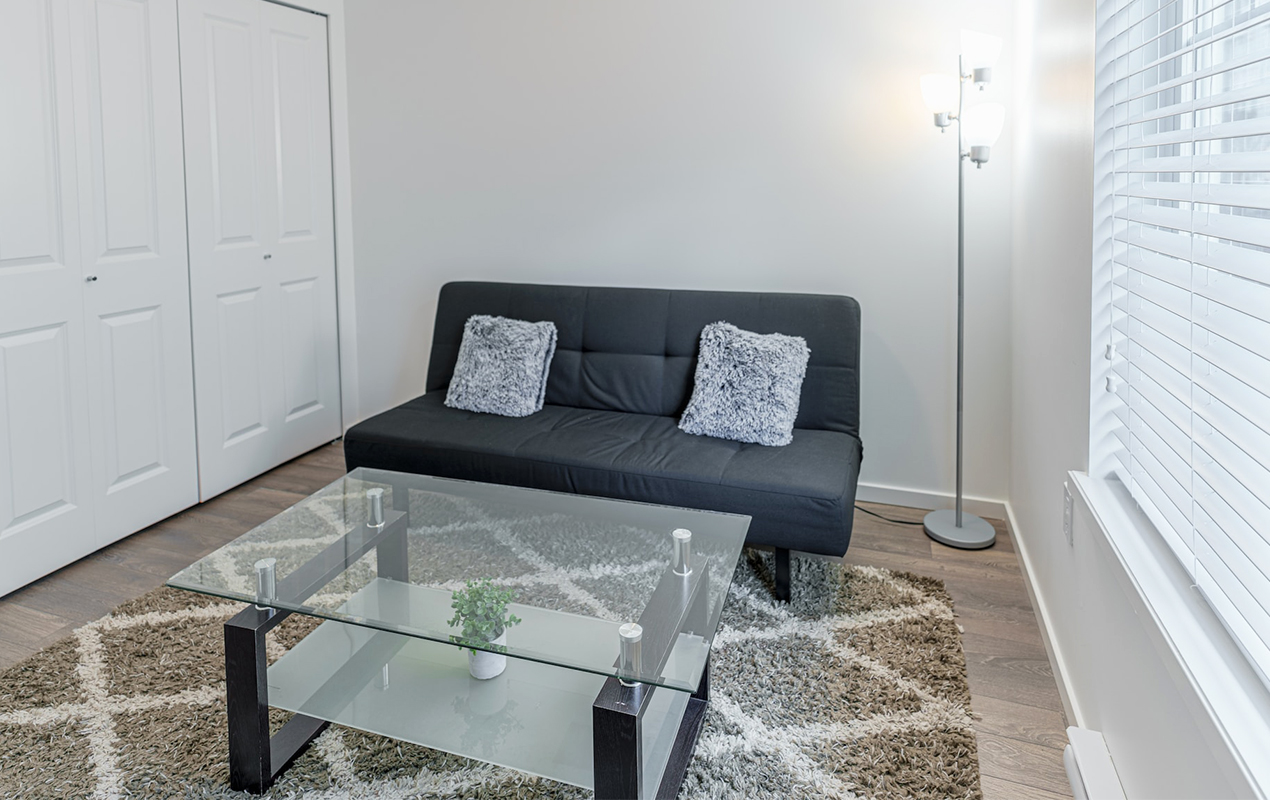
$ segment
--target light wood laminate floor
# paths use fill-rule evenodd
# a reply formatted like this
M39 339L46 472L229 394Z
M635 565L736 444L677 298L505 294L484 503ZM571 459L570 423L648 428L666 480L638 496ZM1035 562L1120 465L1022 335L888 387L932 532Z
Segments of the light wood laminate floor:
M1056 685L1022 576L1013 541L1002 522L993 521L999 536L994 548L973 552L955 550L929 540L918 526L897 526L858 512L847 562L909 571L942 579L953 597L963 636L976 725L984 796L990 800L1072 797L1062 764L1066 724ZM176 515L0 599L0 669L20 661L122 603L159 586L175 572L344 474L342 446L338 441L303 456L199 506ZM891 506L867 505L872 510L899 519L919 521L924 512Z

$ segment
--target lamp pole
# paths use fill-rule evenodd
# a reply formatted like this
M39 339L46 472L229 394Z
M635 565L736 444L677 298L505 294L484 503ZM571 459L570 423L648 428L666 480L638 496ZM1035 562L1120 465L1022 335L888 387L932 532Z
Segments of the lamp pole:
M964 89L967 81L990 77L990 73L978 70L967 75L964 66L964 56L959 56L958 64L957 130L958 185L957 308L957 376L956 380L955 509L930 512L924 519L923 525L925 533L934 540L959 549L982 549L994 545L996 533L991 524L976 515L963 513L964 330L965 326L964 165L969 156L980 166L987 158L987 147L979 151L967 151L963 129ZM936 122L942 129L941 120L937 114Z
M955 527L962 528L963 492L963 416L964 394L964 304L965 282L964 245L964 167L966 156L962 123L964 103L965 74L963 56L958 57L958 105L957 116L958 138L958 294L956 406L956 478Z

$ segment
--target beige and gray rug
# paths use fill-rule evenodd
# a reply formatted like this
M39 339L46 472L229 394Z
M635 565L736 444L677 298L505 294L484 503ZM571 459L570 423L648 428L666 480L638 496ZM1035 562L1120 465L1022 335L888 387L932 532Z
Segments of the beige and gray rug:
M938 580L815 559L794 559L794 601L786 606L770 599L770 555L747 552L730 592L712 657L712 704L681 798L981 798L964 657L950 598ZM240 605L163 588L130 603L0 675L0 798L243 798L226 787L227 778L221 624ZM336 800L351 798L584 798L591 793L502 768L333 726L284 775L268 797ZM273 658L304 635L312 620L291 618L270 638Z

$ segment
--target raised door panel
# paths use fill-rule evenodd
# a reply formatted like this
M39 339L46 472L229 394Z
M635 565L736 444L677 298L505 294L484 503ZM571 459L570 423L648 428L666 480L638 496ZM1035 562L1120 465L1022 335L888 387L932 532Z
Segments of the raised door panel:
M261 380L262 342L267 340L262 294L259 287L218 296L217 315L217 345L220 367L220 429L222 433L221 448L227 448L268 432L268 425L266 405L267 395Z
M81 0L75 4L77 21L85 24L86 48L77 48L87 72L78 125L90 148L85 168L92 181L91 190L82 192L86 207L91 209L92 230L86 230L84 239L94 241L90 264L157 254L159 229L158 182L169 176L159 174L169 165L156 163L156 114L171 113L155 104L155 70L169 65L156 65L149 35L156 22L154 10L164 4L142 0Z
M0 210L0 596L90 552L94 546L87 405L84 399L85 351L76 193L75 156L67 6L63 0L6 0L0 34Z
M94 280L85 284L84 303L88 341L89 408L93 438L95 510L99 545L105 545L197 502L197 472L184 196L184 175L176 0L70 0L74 65L83 264Z
M289 458L340 436L338 339L335 303L335 278L329 96L326 18L264 2L265 55L268 61L271 137L275 150L277 185L272 197L275 205L276 239L271 245L272 265L281 291L278 315L283 324L281 366L285 415L282 420L283 453Z
M56 85L68 76L59 72L53 49L53 19L56 3L40 0L16 0L6 3L0 34L0 154L0 275L8 280L27 273L65 269L65 239L75 222L66 219L66 192L74 193L74 184L64 180L63 151L71 139L59 130L59 118L70 110L68 104L58 102L69 98L69 88ZM39 285L29 280L5 287L10 298L20 288Z
M322 408L318 366L322 358L321 347L322 343L320 293L317 279L303 279L282 284L283 362L286 366L284 373L284 421L290 423L307 414L319 412Z
M272 93L275 103L275 134L279 182L276 196L278 225L277 236L280 241L312 240L316 234L320 187L315 186L314 178L321 176L322 166L317 163L320 131L315 130L323 118L314 107L319 99L311 95L310 55L314 45L310 38L285 30L278 30L271 25L268 33L271 64ZM323 159L329 162L329 147Z
M256 32L253 20L227 19L208 14L204 18L209 110L209 138L211 165L210 198L213 247L218 250L233 249L249 244L260 245L259 217L260 205L258 181L260 177L255 99L255 83L260 78L254 56Z
M105 472L103 481L105 494L111 495L168 470L164 419L169 411L163 395L163 352L164 322L161 307L150 307L101 316L98 357L105 380L101 400L102 433L106 444L103 461Z
M260 271L262 256L264 195L271 165L256 87L264 79L259 40L259 0L179 0L181 63L190 244L192 260L192 282L196 291L206 288L228 289ZM200 265L211 260L218 268L204 271Z
M0 436L7 457L8 489L0 503L0 537L9 536L74 510L76 506L75 443L69 334L66 324L54 324L34 329L0 335Z

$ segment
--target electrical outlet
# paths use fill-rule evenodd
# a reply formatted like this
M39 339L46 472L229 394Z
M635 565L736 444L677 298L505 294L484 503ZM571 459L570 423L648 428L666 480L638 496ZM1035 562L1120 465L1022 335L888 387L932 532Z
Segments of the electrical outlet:
M1069 485L1064 483L1063 525L1064 533L1069 547L1073 545L1073 500Z

